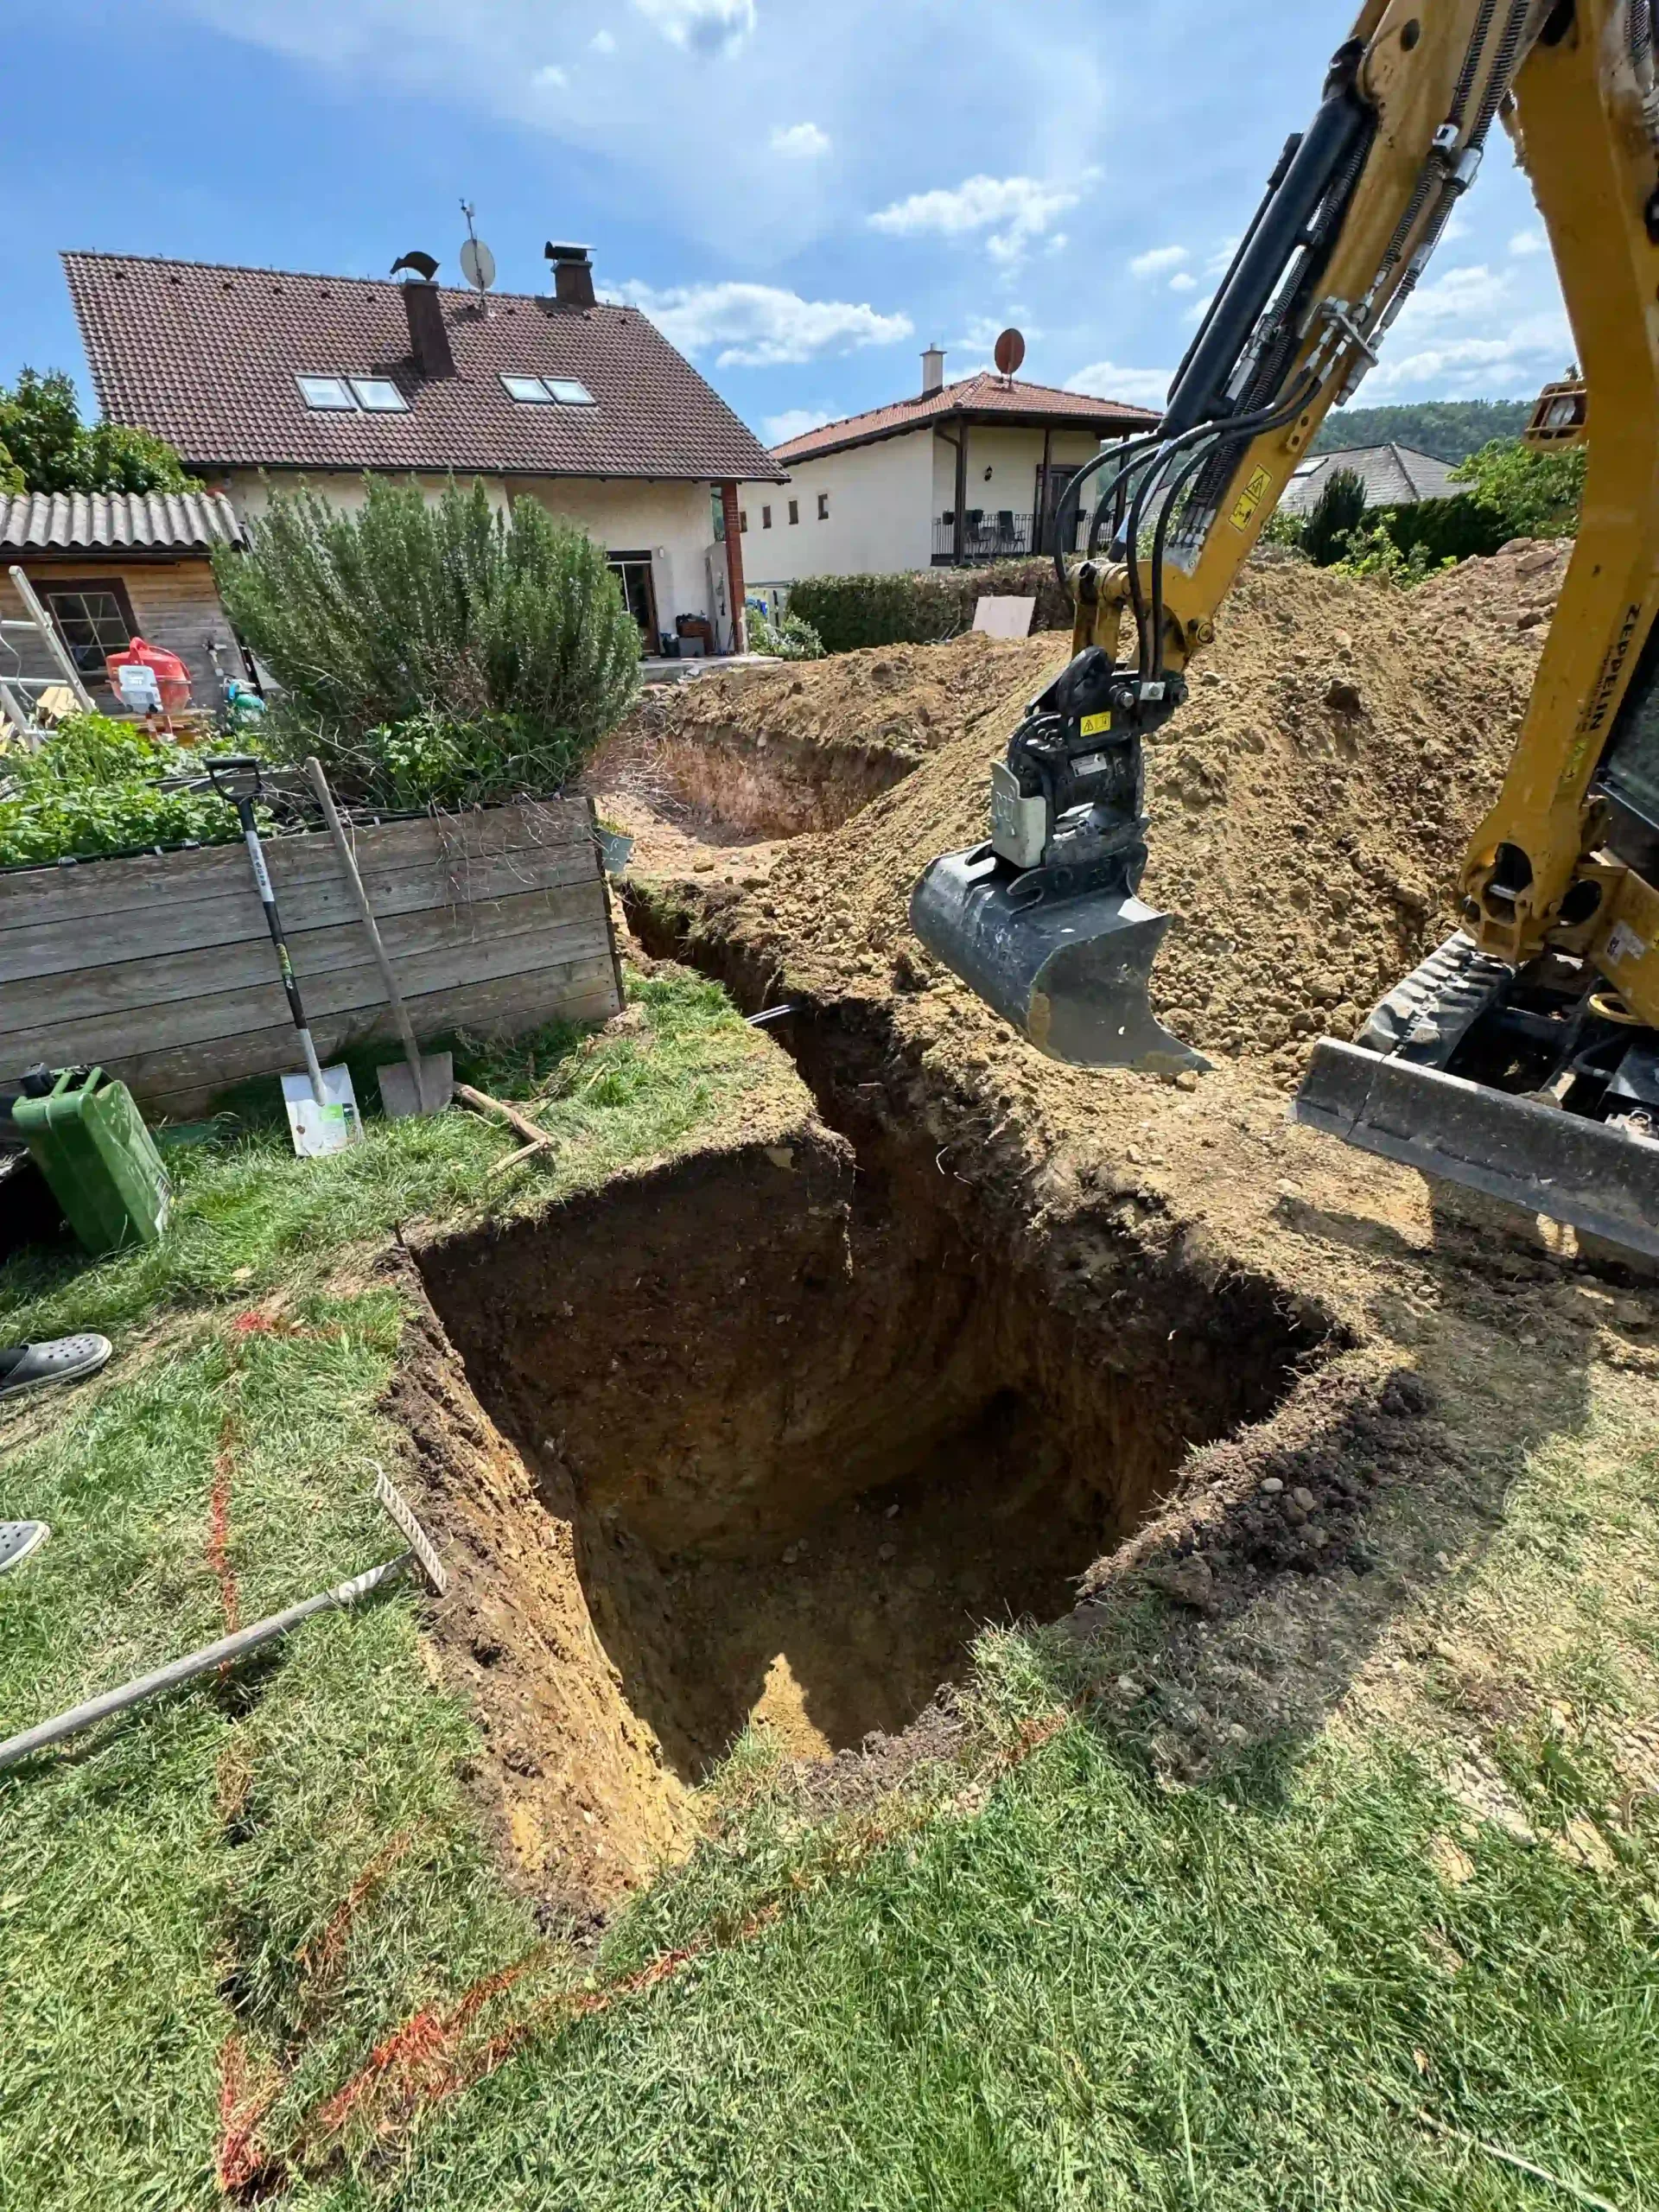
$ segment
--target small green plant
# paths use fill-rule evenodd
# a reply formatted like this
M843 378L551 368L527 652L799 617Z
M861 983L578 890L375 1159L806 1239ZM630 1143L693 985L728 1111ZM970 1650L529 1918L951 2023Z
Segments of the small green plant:
M554 789L580 765L632 705L639 683L639 636L602 549L527 496L499 512L479 480L429 501L418 486L368 478L361 508L342 511L309 490L274 494L246 551L221 548L214 566L227 613L283 687L267 741L282 759L317 752L345 796L384 804L404 803L409 791L442 792L446 803L476 802L518 789Z
M364 804L397 811L490 804L556 789L581 767L587 751L569 731L542 729L526 716L499 713L457 721L434 708L401 722L381 725L355 741L343 736L307 738L299 753L323 747L331 776ZM286 734L278 724L278 744L284 744Z
M1402 588L1417 585L1431 575L1458 564L1454 555L1435 556L1427 543L1420 541L1402 548L1395 533L1399 518L1390 512L1375 518L1366 527L1349 532L1345 553L1331 565L1332 573L1357 577L1376 577Z
M107 717L85 714L67 720L36 751L0 754L0 866L36 864L165 846L228 841L238 834L234 815L214 795L158 789L160 779L195 772L197 764L169 741Z
M817 659L824 657L825 648L817 631L802 615L785 610L775 621L761 606L751 601L748 611L748 642L751 652L791 660Z

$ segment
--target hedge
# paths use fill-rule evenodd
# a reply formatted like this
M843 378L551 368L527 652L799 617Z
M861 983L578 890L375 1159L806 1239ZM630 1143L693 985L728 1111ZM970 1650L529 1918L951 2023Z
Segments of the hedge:
M1073 617L1070 596L1061 591L1052 561L1034 559L976 569L941 569L921 572L804 579L789 593L788 610L809 621L830 654L899 643L938 643L971 628L978 598L989 594L1035 597L1034 630L1071 629Z

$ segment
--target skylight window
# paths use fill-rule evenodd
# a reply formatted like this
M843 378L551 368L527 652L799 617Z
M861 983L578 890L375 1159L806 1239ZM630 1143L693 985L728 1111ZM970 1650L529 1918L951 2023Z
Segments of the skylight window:
M408 402L396 384L389 379L353 377L349 381L359 406L366 412L408 412Z
M301 376L296 380L308 407L318 411L408 412L409 402L391 379L367 377Z
M537 405L589 406L597 404L585 386L575 379L503 374L501 380L510 397L521 404Z
M302 397L309 409L323 411L355 411L357 403L346 381L341 378L318 376L299 376L297 382Z

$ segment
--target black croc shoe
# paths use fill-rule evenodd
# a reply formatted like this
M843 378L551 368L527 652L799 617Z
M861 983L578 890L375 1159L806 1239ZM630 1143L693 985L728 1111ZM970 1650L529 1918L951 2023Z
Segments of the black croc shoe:
M109 1339L92 1332L0 1351L0 1398L51 1383L75 1381L99 1370L111 1357L112 1347Z

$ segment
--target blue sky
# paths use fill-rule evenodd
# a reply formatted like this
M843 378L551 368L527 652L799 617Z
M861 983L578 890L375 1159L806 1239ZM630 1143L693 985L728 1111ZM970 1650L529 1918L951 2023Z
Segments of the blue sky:
M1352 8L1320 0L0 0L0 54L10 84L60 94L10 100L0 157L8 219L0 233L0 379L26 363L85 369L54 252L67 245L377 276L412 246L436 253L453 283L467 195L508 289L545 289L544 239L591 242L601 290L641 304L768 440L917 390L920 346L944 342L952 377L984 365L997 329L1013 321L1028 335L1027 377L1154 403L1287 131L1304 124ZM1573 352L1528 186L1496 130L1482 176L1358 401L1530 395Z

